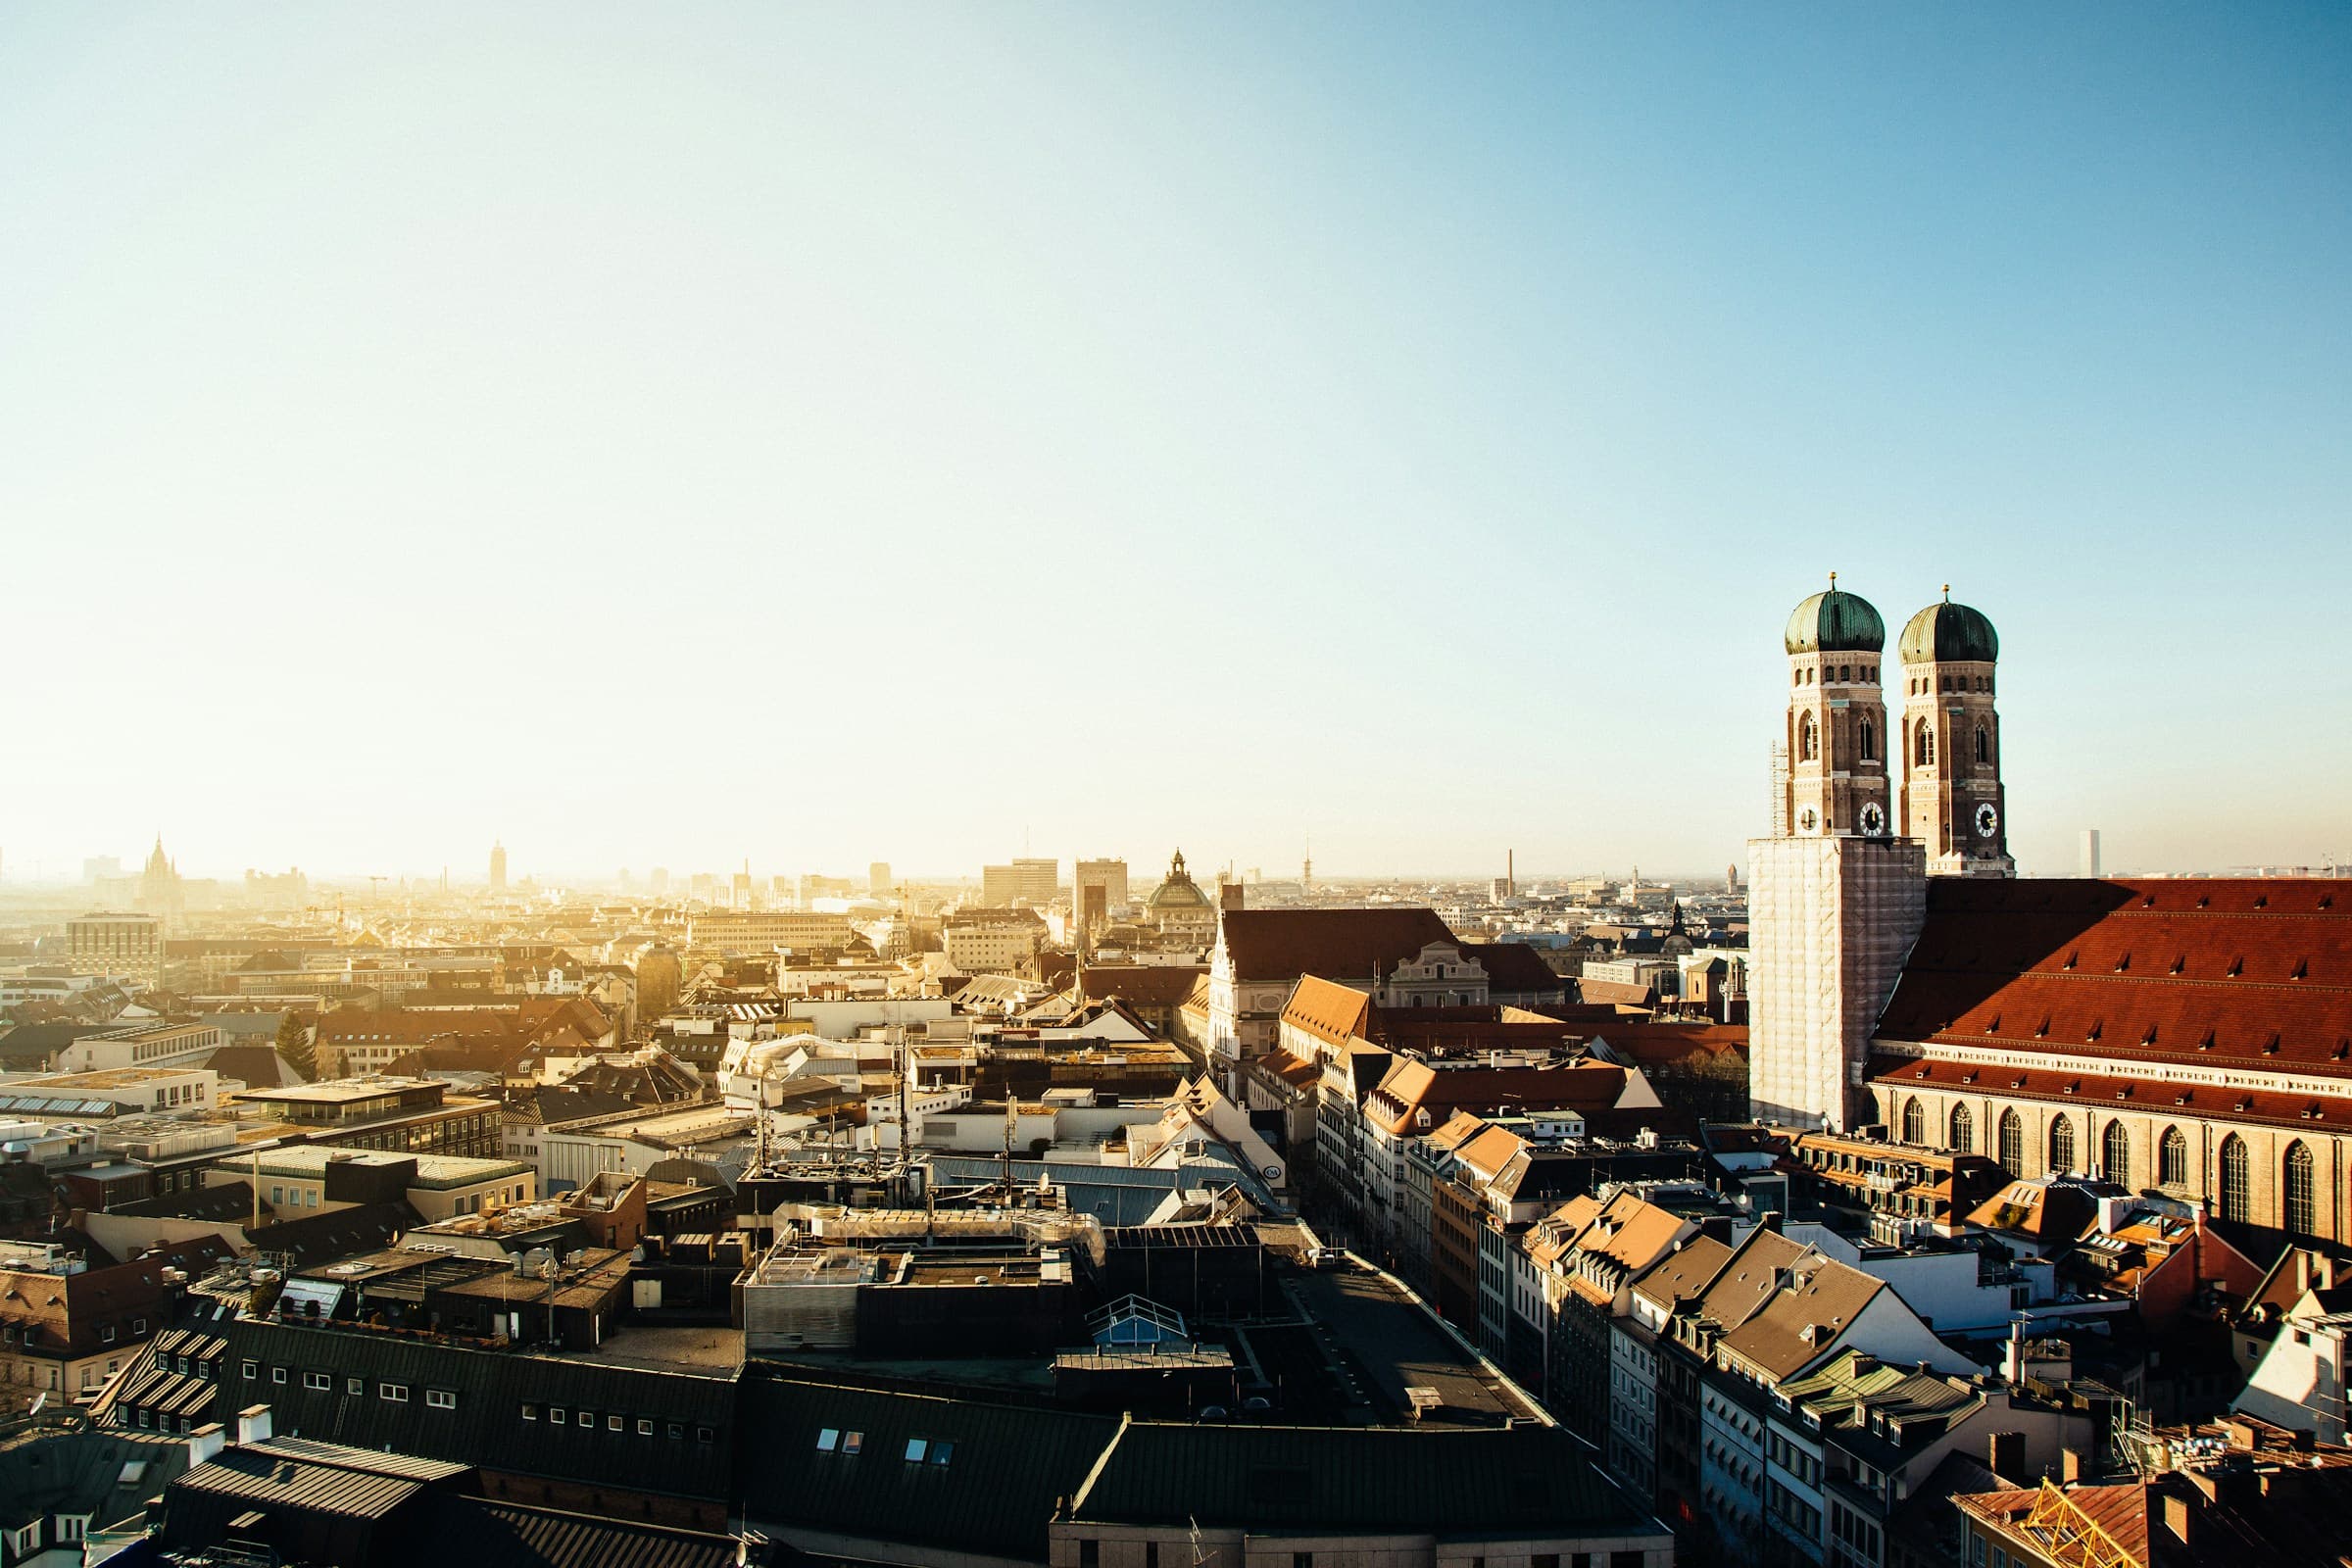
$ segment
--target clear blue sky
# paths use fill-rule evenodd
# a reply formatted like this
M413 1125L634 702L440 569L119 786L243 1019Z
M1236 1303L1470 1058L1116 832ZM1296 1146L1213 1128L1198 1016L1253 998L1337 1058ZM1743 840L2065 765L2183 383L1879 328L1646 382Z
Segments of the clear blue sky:
M1396 869L1717 868L1766 826L1766 754L1781 719L1783 618L1834 567L1895 624L1948 582L2000 626L2013 844L2029 869L2069 869L2079 827L2105 829L2111 866L2214 866L2352 853L2352 665L2342 655L2352 526L2352 7L1184 5L11 7L0 13L0 494L10 721L0 838L10 876L167 834L187 868L478 869L493 834L528 868L968 868L1021 850L1294 867L1304 834L1330 872Z

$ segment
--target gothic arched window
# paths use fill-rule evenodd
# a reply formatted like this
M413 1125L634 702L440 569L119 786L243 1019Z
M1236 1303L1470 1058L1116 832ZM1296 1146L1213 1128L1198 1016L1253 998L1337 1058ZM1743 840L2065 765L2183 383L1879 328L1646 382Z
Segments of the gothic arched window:
M2302 1235L2316 1234L2319 1228L2316 1187L2316 1164L2313 1154L2306 1145L2299 1141L2290 1146L2284 1157L2282 1188L2283 1227L2291 1233Z
M2159 1184L2169 1188L2185 1188L2188 1184L2188 1147L2186 1139L2178 1127L2167 1127L2160 1144Z
M1806 712L1800 716L1798 739L1798 760L1807 761L1816 760L1818 752L1818 732L1812 713Z
M1991 759L1989 733L1985 725L1980 723L1975 730L1976 761L1981 764L1988 764Z
M1901 1141L1908 1145L1918 1146L1925 1144L1925 1115L1923 1103L1917 1097L1913 1097L1906 1103L1902 1112Z
M2125 1124L2120 1121L2110 1121L2103 1136L2100 1176L2108 1182L2130 1186L2131 1140Z
M2233 1134L2225 1139L2220 1151L2218 1206L2221 1218L2241 1223L2251 1223L2250 1156L2246 1146L2240 1138Z
M2076 1168L2076 1146L2074 1130L2070 1116L2060 1114L2053 1120L2049 1134L2049 1169L2056 1173L2072 1173Z
M1874 760L1877 754L1876 750L1875 727L1868 717L1859 720L1858 733L1859 758L1864 760Z
M1997 1137L1997 1157L2002 1168L2012 1177L2024 1175L2024 1145L2022 1120L2015 1109L2003 1110L1998 1124Z
M1917 726L1914 750L1914 762L1921 765L1932 765L1935 761L1935 741L1933 729L1929 721L1923 718Z
M1949 1149L1959 1152L1974 1152L1973 1126L1973 1114L1965 1103L1954 1105L1949 1120Z

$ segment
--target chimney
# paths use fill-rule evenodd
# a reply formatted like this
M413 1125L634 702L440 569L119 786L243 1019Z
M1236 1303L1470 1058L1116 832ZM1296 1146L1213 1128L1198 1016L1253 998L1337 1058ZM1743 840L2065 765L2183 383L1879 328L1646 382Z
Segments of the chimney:
M2188 1498L2168 1494L2164 1498L2163 1518L2166 1529L2185 1547L2193 1547L2193 1512Z
M2296 1288L2298 1297L2312 1289L2312 1253L2298 1247L2295 1253L2295 1268Z
M2061 1452L2060 1477L2062 1485L2071 1485L2083 1481L2088 1475L2088 1467L2084 1453L2079 1448L2067 1446Z
M235 1443L241 1447L268 1441L272 1435L272 1419L270 1406L263 1403L246 1407L238 1412Z
M1760 1229L1777 1235L1782 1232L1783 1216L1779 1210L1770 1210L1763 1214L1759 1222Z
M188 1467L192 1469L214 1459L226 1446L225 1428L220 1422L212 1422L193 1430L187 1437Z
M1987 1467L2006 1484L2016 1485L2024 1478L2025 1434L2017 1431L1991 1433L1988 1440Z

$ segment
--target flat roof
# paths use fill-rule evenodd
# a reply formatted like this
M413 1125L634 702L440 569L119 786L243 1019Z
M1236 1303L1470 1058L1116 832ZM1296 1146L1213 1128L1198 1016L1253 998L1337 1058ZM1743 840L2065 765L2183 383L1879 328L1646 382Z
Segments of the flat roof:
M308 1084L237 1091L236 1098L243 1101L293 1102L324 1103L340 1103L394 1095L413 1089L426 1087L447 1089L447 1085L438 1079L403 1077L329 1080Z
M160 1079L182 1079L211 1069L185 1065L181 1067L133 1067L104 1069L0 1080L0 1088L15 1090L37 1088L52 1090L115 1088L138 1086Z
M259 1157L263 1174L320 1178L330 1161L377 1168L414 1160L418 1185L463 1185L534 1170L529 1161L436 1154L345 1150L325 1145L295 1145L266 1152Z

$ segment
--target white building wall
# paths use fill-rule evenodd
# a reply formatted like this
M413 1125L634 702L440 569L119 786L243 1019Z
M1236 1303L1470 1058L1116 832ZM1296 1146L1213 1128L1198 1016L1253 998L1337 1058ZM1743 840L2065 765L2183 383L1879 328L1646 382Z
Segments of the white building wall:
M1760 1119L1800 1126L1844 1129L1870 1117L1870 1099L1860 1088L1863 1063L1873 1029L1924 921L1926 889L1925 847L1908 839L1821 836L1749 840L1751 971L1749 975L1751 1113Z

